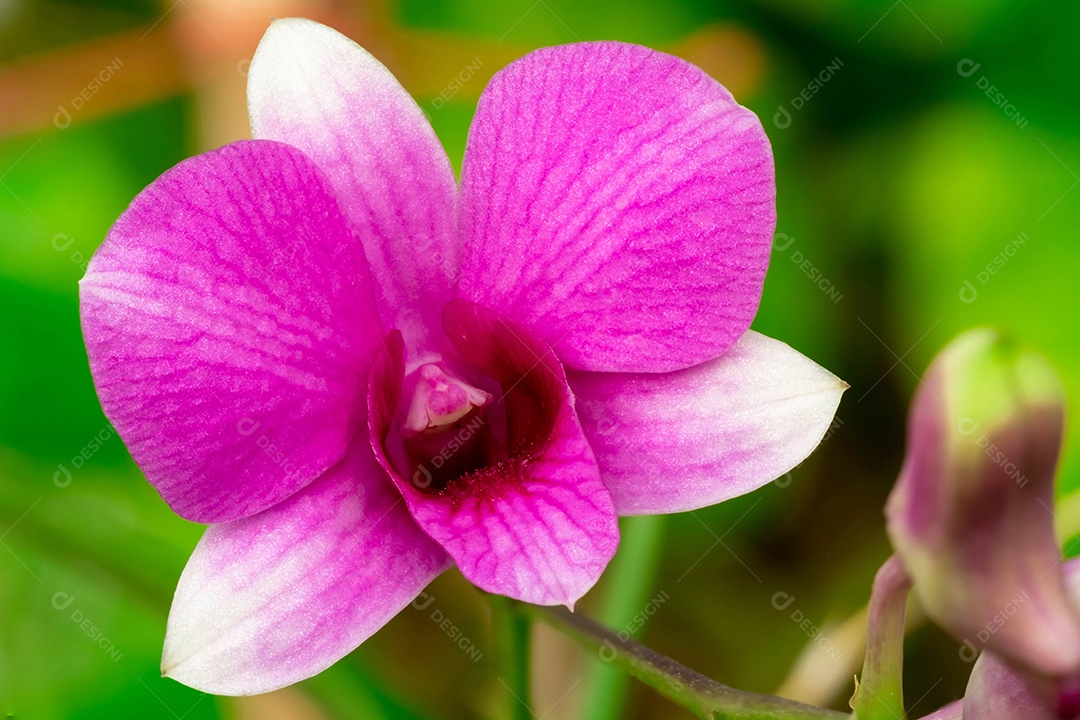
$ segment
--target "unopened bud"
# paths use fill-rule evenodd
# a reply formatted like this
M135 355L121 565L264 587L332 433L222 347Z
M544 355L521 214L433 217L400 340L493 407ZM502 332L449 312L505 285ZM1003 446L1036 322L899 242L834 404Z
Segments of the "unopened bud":
M1060 569L1061 553L1055 537L1052 511L1054 476L1061 444L1064 415L1063 391L1058 376L1043 358L1004 341L995 331L977 330L963 334L940 352L921 382L910 412L905 462L886 509L889 536L914 582L914 589L929 617L976 650L988 649L1043 676L1064 677L1080 670L1080 621L1068 602Z

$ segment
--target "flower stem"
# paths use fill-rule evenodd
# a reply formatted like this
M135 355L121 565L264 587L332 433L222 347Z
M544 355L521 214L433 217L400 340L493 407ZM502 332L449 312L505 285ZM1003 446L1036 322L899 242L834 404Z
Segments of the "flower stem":
M846 720L849 715L771 696L737 690L710 679L631 639L622 639L612 631L583 616L560 607L545 607L525 605L523 609L597 653L600 659L613 664L647 684L699 717L711 720Z
M902 688L902 673L906 599L911 582L898 557L893 554L881 567L875 576L869 605L866 650L862 675L854 699L855 717L859 720L897 720L905 717Z
M501 680L507 690L505 717L509 720L532 720L531 703L530 674L531 624L529 616L522 612L523 605L502 596L490 595L489 599L493 610L493 625L498 661L501 668Z
M661 540L666 517L662 515L624 517L620 522L620 548L605 573L608 583L604 590L603 600L597 611L600 622L609 627L624 627L647 605L660 561ZM581 716L590 720L616 720L624 716L624 709L630 678L617 668L605 663L592 665L586 684Z

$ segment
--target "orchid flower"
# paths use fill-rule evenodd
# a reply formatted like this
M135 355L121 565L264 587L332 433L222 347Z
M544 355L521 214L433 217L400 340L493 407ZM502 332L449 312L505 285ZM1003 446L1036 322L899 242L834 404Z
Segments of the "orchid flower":
M272 24L250 65L248 99L254 137L186 160L145 188L113 226L81 282L81 313L91 369L103 407L150 483L179 516L210 525L180 577L168 622L162 672L207 693L250 694L283 687L327 668L373 634L451 564L479 589L535 604L572 606L596 581L618 546L618 516L688 511L760 488L801 461L821 441L846 385L789 347L748 330L759 303L776 218L772 151L758 119L703 71L675 57L620 42L585 43L539 50L499 71L482 94L469 135L460 184L425 115L384 66L344 36L313 22L289 18Z

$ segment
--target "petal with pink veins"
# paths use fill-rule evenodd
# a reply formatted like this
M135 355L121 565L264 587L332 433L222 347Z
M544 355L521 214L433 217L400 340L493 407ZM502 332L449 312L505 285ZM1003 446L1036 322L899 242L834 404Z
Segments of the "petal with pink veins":
M420 489L391 464L384 447L398 405L404 364L400 338L391 334L386 351L373 365L369 421L377 454L398 485L416 522L449 553L465 578L484 590L541 605L572 605L596 582L618 545L618 525L610 495L602 482L594 457L573 412L573 401L562 369L550 349L523 328L471 303L458 300L446 305L443 326L462 359L497 382L503 393L496 403L505 403L507 449L504 458L449 481L439 489Z
M103 408L146 476L176 513L195 522L222 522L254 514L288 497L342 458L350 439L364 423L363 393L367 369L382 334L365 260L322 173L298 150L274 141L244 141L189 159L164 174L140 194L115 224L92 260L80 286L82 324L92 373Z
M372 454L366 438L356 442L346 459L290 499L256 516L208 528L181 576L168 621L162 669L165 675L204 692L226 695L247 695L271 691L315 675L353 650L407 605L449 564L444 552L419 529Z
M680 512L705 507L754 490L782 475L810 454L828 430L847 384L783 343L749 331L724 356L686 370L665 374L571 373L569 378L581 422L620 516Z
M457 185L448 157L420 108L385 67L356 43L334 30L310 20L291 18L274 21L264 36L252 60L248 78L248 100L254 137L284 141L306 152L328 176L349 221L361 239L375 280L381 316L386 326L401 329L410 348L436 349L429 333L439 334L441 306L450 298L456 281L460 254L457 231Z
M700 69L676 57L625 43L599 42L540 49L509 65L493 78L480 99L469 137L462 170L463 255L459 295L537 331L568 368L593 371L654 372L678 370L719 356L746 331L758 307L775 225L775 185L771 146L756 115L737 104L728 91Z

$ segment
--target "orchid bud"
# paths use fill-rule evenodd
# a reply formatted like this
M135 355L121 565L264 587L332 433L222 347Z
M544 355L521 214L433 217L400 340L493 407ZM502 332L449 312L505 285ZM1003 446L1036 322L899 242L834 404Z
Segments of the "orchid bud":
M910 411L906 459L886 508L888 533L914 583L914 590L930 618L962 640L961 657L972 661L984 648L1044 676L1063 677L1080 670L1080 620L1068 604L1060 569L1061 553L1053 531L1053 477L1061 445L1064 416L1063 392L1058 376L1042 357L1008 343L992 330L974 330L959 336L937 356L921 382Z

